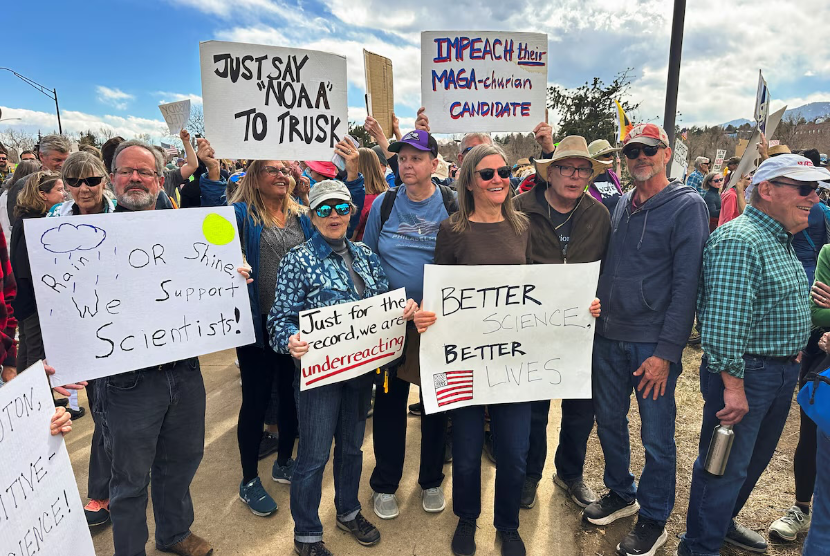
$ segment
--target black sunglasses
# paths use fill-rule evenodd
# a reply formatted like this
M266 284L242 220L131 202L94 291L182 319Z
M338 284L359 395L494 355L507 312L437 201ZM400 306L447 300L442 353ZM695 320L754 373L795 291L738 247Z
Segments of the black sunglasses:
M657 146L630 147L623 150L623 153L628 159L633 160L638 158L641 151L647 156L651 157L657 154L658 150L662 147L659 145L655 145Z
M315 211L318 217L322 218L326 218L330 216L332 212L332 208L339 215L344 216L349 214L352 206L348 203L341 203L333 206L329 205L321 205L316 208Z
M91 187L96 187L101 183L104 178L101 176L92 176L85 178L71 178L67 177L65 180L66 184L72 187L80 187L84 183Z
M497 169L488 168L480 170L476 170L475 173L478 173L484 181L489 181L493 179L495 174L498 173L499 177L503 179L509 178L511 174L511 170L509 166L503 166Z
M819 185L815 182L811 182L798 184L794 184L790 183L777 181L773 180L768 180L772 183L778 186L787 186L797 188L799 196L803 197L807 197L811 193L817 191Z

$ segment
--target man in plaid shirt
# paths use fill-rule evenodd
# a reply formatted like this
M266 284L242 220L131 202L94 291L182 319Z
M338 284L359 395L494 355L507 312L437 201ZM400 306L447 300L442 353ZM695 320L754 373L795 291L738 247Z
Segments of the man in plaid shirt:
M816 191L817 181L830 179L829 170L814 167L810 159L789 154L765 160L754 175L750 204L742 215L717 229L710 237L705 248L697 304L704 355L700 371L700 388L705 401L698 457L694 465L686 533L677 551L680 556L717 556L724 541L755 552L764 552L767 544L762 536L736 523L735 519L771 459L787 418L800 369L795 357L806 344L811 328L808 279L792 247L792 236L807 227L810 209L819 201ZM715 479L704 471L704 464L713 430L720 424L734 427L734 442L724 476Z
M705 176L708 173L710 161L707 157L700 156L695 159L694 166L695 170L690 174L686 180L686 185L695 188L699 194L704 195L705 193L702 188L702 183Z

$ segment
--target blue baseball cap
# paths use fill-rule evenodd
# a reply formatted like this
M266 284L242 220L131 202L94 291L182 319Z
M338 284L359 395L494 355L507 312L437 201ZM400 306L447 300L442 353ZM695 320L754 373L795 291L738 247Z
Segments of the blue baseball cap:
M438 153L438 146L437 142L428 132L421 130L414 130L405 134L402 139L391 144L388 148L388 151L398 153L402 147L407 145L422 151L431 152L433 156L437 157Z

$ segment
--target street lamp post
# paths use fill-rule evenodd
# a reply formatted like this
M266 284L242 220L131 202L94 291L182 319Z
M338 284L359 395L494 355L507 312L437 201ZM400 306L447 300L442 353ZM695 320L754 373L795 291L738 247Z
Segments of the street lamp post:
M54 88L50 90L46 87L24 76L9 68L4 67L0 67L0 70L5 70L10 72L55 102L59 133L62 134L62 129L59 108L58 99L56 91Z

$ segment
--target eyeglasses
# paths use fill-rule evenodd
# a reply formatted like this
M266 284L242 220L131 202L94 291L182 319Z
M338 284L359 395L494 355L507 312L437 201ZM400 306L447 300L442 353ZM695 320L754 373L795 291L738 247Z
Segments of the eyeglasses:
M86 178L65 178L65 183L71 187L79 187L84 183L90 187L95 187L99 185L104 178L101 176L91 176Z
M279 173L287 177L290 173L290 169L286 167L282 167L278 168L273 166L264 166L261 171L275 177Z
M462 158L469 152L474 148L474 146L470 146L461 151L460 155L461 153Z
M613 160L613 154L604 154L606 155L602 155L595 157L598 160L604 161L607 160Z
M326 218L330 216L332 212L332 208L338 215L344 216L349 214L351 210L351 205L348 203L340 203L333 206L327 204L318 206L315 210L318 217L322 218Z
M590 177L593 173L593 167L578 167L558 165L553 166L559 169L560 176L565 177L571 177L577 174L581 178L586 178Z
M504 166L496 169L491 168L487 168L475 171L476 174L477 172L484 181L489 181L493 179L497 172L500 178L505 179L510 178L511 170L509 166Z
M790 183L777 181L773 180L768 180L772 183L778 186L787 186L797 188L799 196L806 197L812 193L817 191L819 185L815 182L809 182L797 184Z
M633 160L637 159L642 151L646 156L651 157L657 154L658 150L663 147L659 145L654 145L656 146L631 147L624 149L623 153L628 159Z
M158 175L158 173L152 170L148 169L138 169L126 167L122 168L117 168L115 174L122 178L128 178L132 177L133 173L138 173L140 179L146 181L151 179Z
M710 180L714 183L722 183L724 180L724 178L717 178Z

